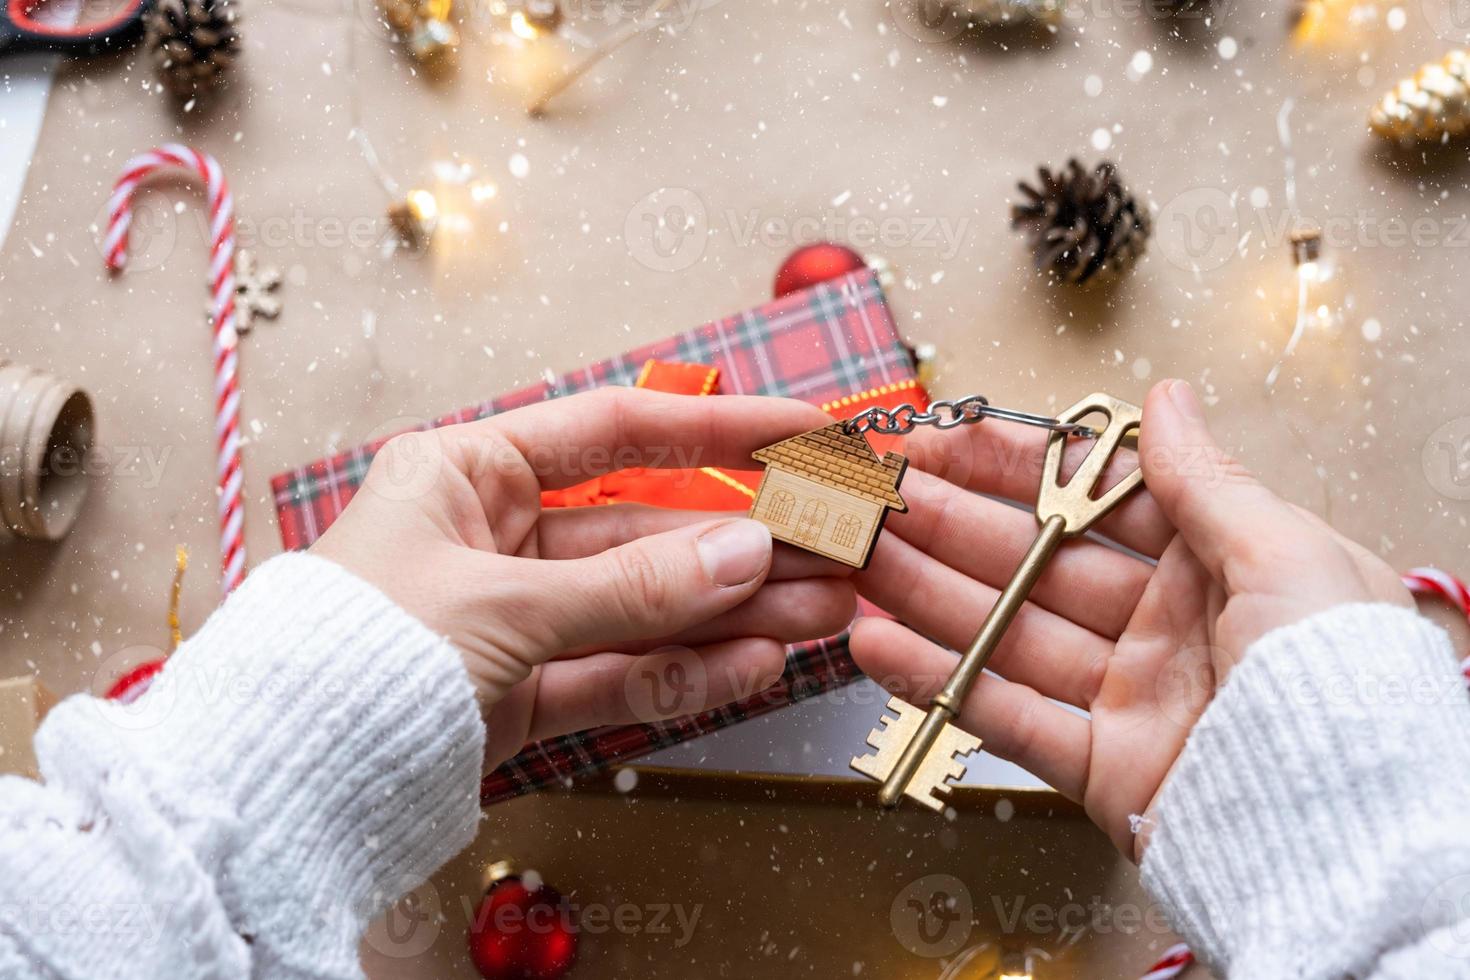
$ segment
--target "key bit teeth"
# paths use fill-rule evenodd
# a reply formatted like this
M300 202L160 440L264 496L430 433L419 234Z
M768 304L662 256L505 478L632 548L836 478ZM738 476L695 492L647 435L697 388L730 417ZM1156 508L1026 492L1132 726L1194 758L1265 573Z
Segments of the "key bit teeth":
M866 743L876 751L865 755L852 757L850 767L857 772L880 782L885 780L897 762L904 749L915 734L926 712L896 696L891 696L884 711L893 713L880 716L879 723L867 736Z
M954 781L963 777L967 767L964 757L979 749L982 740L947 724L920 764L913 778L904 791L904 795L936 811L942 811L948 800Z
M937 812L942 813L948 804L953 787L947 783L928 787L923 793L916 793L912 791L912 785L905 795L919 803Z
M963 777L967 765L962 758L980 748L980 739L945 723L934 736L934 741L919 763L905 786L889 788L885 785L884 793L894 792L892 799L880 793L880 799L888 806L895 805L903 795L939 812L946 804L951 782ZM928 712L894 696L889 699L886 710L893 713L881 716L879 727L872 730L866 742L876 751L852 759L850 765L854 770L879 782L888 782L905 751L919 734Z

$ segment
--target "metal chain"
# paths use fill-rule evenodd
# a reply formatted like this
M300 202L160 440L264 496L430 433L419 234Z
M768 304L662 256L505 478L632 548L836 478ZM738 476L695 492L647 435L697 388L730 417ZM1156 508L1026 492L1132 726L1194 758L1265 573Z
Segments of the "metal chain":
M954 400L935 401L922 410L908 402L891 409L872 406L843 423L846 431L853 433L872 431L880 434L903 435L922 425L932 425L941 430L978 422L991 418L1044 428L1053 431L1081 437L1095 437L1097 432L1089 427L1075 423L1061 422L1051 417L991 406L987 398L977 394Z

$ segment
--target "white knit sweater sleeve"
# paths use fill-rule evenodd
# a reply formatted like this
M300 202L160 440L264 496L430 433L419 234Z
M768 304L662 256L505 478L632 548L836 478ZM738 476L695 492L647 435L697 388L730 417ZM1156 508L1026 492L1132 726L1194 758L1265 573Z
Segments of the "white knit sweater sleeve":
M1446 634L1413 612L1388 605L1350 605L1272 632L1253 645L1195 727L1161 795L1142 873L1147 888L1170 910L1176 928L1221 976L1232 978L1470 978L1470 703Z
M485 734L467 675L456 650L370 586L328 561L292 554L263 564L172 658L146 694L130 707L77 695L56 706L36 736L43 784L6 776L0 787L0 978L118 979L359 978L358 941L368 921L473 839Z

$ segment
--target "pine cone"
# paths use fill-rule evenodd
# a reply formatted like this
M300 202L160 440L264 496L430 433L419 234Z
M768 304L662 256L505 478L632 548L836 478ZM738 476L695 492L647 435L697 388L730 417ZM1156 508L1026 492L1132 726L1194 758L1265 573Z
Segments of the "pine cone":
M156 63L163 84L176 95L187 98L213 89L237 55L240 47L240 38L237 26L237 6L233 0L158 0L146 16L146 46Z
M1401 142L1434 142L1465 135L1470 129L1470 53L1454 49L1440 61L1422 66L1412 79L1403 79L1370 113L1369 123L1372 130L1384 138Z
M1048 167L1039 168L1040 188L1021 183L1018 188L1030 200L1012 206L1012 227L1025 230L1038 267L1065 282L1080 284L1106 280L1126 270L1144 251L1151 224L1145 207L1140 206L1120 182L1113 164L1102 161L1090 174L1073 158L1062 172L1054 175Z

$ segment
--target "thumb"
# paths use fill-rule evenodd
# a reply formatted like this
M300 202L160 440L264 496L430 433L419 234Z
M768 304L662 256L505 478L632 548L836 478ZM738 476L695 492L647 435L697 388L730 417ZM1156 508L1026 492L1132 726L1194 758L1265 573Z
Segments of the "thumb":
M1146 401L1138 441L1145 484L1170 522L1178 529L1188 546L1217 580L1224 582L1227 561L1250 555L1259 543L1282 544L1301 529L1286 503L1258 482L1240 463L1217 445L1209 429L1201 402L1185 381L1169 380L1154 386Z
M556 606L552 628L566 647L656 638L672 634L731 609L755 593L768 575L772 559L772 539L768 528L756 521L742 518L702 523L640 538L588 558L536 563L536 591Z

